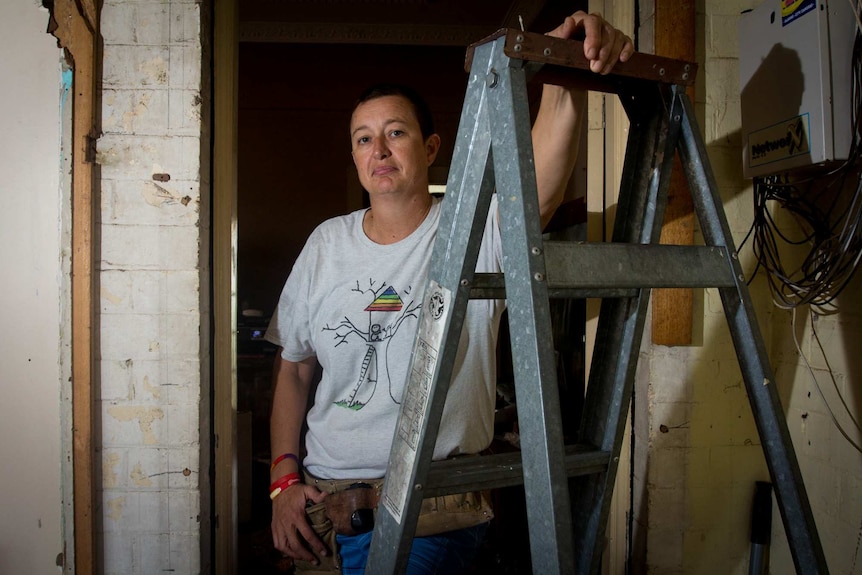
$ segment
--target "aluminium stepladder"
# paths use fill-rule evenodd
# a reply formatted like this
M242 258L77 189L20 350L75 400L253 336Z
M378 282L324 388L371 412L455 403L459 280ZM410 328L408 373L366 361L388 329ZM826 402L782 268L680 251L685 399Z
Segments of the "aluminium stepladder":
M638 53L607 76L590 74L581 43L508 29L470 47L467 60L469 79L409 372L366 569L372 575L403 572L423 497L524 484L533 573L597 573L651 287L717 287L720 293L798 574L827 573L827 566L746 285L703 144L684 86L694 81L694 64ZM617 94L631 120L612 242L596 244L544 242L540 230L526 85L527 79ZM507 298L522 452L431 462L468 298L499 297ZM551 337L548 297L602 298L595 349L577 445L564 446ZM680 153L706 246L658 246L674 152ZM505 274L475 274L475 264L491 196L497 190Z

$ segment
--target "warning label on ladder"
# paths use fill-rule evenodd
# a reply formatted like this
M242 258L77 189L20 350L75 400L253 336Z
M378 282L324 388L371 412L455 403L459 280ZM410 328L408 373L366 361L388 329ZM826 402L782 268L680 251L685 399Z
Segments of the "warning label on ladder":
M429 284L425 297L418 334L414 345L412 367L406 387L394 447L398 457L391 457L387 477L381 498L381 503L396 520L400 524L408 492L412 481L411 473L417 453L420 432L424 424L426 408L437 367L438 354L445 332L451 305L451 292L432 280Z

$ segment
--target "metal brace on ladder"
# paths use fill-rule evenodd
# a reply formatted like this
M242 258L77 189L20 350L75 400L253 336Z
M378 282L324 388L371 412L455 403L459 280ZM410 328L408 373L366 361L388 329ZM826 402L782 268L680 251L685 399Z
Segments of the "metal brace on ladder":
M694 64L638 53L604 77L591 73L580 43L507 28L468 49L469 79L401 411L373 535L367 571L376 575L404 571L423 498L521 484L525 490L533 573L597 573L650 292L654 287L715 287L719 289L798 574L827 573L827 567L764 346L703 142L683 87L694 82ZM618 94L631 123L612 242L596 244L542 242L526 88L529 75L536 81ZM522 452L436 462L431 461L467 304L470 297L506 297L509 314ZM577 445L564 446L551 337L548 297L602 298L595 349ZM674 153L680 153L706 246L658 246ZM474 269L492 193L496 189L504 199L498 203L506 274L475 274Z

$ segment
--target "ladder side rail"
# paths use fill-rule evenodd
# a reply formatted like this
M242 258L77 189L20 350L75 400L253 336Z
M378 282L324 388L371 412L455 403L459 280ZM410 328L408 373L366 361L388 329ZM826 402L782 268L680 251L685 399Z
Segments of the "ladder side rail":
M829 572L790 436L774 377L730 230L724 215L723 206L689 99L681 89L677 97L682 101L684 109L683 132L679 148L706 244L726 247L736 281L736 287L719 289L733 341L736 349L750 402L772 480L797 572L804 575Z
M498 193L504 269L515 381L532 567L535 574L572 573L573 565L571 517L564 454L564 441L554 354L549 344L552 335L537 190L525 72L522 62L510 59L503 53L503 38L495 41L495 57L488 81L489 108L496 111L490 117L495 176Z
M640 103L640 110L652 108L653 112L649 117L641 112L631 112L629 117L644 116L632 121L621 183L612 244L641 244L658 243L673 161L673 153L679 134L681 110L674 108L667 112L658 94L654 94L650 99ZM583 415L581 438L604 449L609 449L617 434L606 425L606 411L600 409ZM587 392L588 399L592 393L597 400L603 392L611 393L616 391L613 385L603 386L591 385ZM590 384L596 376L606 375L604 367L614 362L595 362L601 358L596 356L593 365L598 367L591 373ZM625 325L625 321L615 322L605 321L608 333L619 333L616 325ZM609 358L617 358L617 350L609 350L604 355ZM596 345L596 353L601 353L602 348ZM631 96L633 102L642 96Z
M593 361L586 396L580 436L582 442L594 445L610 453L611 462L605 473L573 479L575 504L573 508L576 535L575 542L579 573L597 573L600 567L603 542L634 379L650 293L649 288L643 288L635 298L602 300ZM614 242L637 243L658 242L679 128L680 111L673 107L667 112L658 90L648 94L620 94L631 121L613 237Z
M470 74L453 155L453 161L444 198L419 320L419 328L415 340L403 398L376 520L366 570L370 573L402 573L406 567L423 497L423 491L434 450L439 425L452 373L469 295L469 282L474 272L494 185L491 157L487 102L483 75ZM438 320L430 310L432 305L443 313Z

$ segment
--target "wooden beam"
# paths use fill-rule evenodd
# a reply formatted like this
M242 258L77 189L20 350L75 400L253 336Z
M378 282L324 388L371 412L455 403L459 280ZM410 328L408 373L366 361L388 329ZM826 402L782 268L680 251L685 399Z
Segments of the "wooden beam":
M97 44L98 34L98 7L91 1L55 0L50 29L68 55L73 68L71 165L72 237L71 279L72 301L72 417L74 570L78 573L96 573L94 453L93 421L94 399L94 264L93 205L94 177L92 144L98 132L98 94L97 73L99 69Z
M655 3L655 55L690 61L695 61L695 2L691 0L669 0ZM671 289L655 289L652 295L652 343L662 345L690 345L692 340L693 300L693 290L686 288ZM660 243L669 244L692 245L694 235L694 215L691 195L678 155L674 162L668 194L668 199ZM694 101L694 88L689 84L687 91L689 97Z

